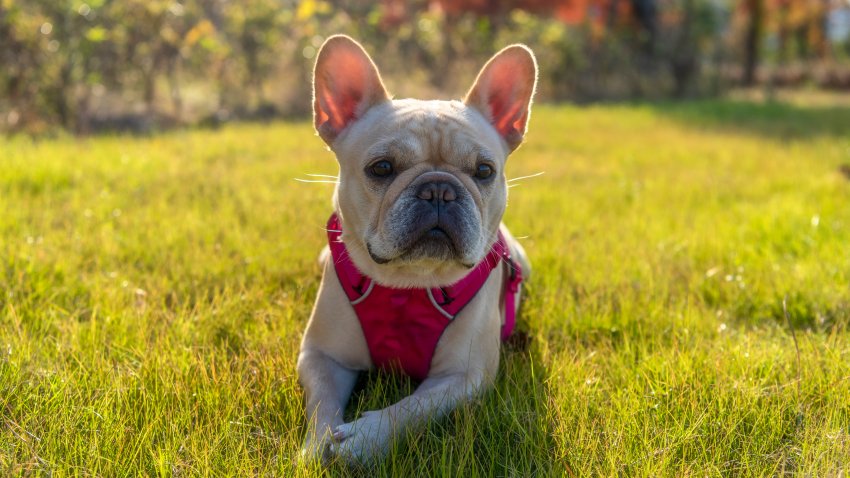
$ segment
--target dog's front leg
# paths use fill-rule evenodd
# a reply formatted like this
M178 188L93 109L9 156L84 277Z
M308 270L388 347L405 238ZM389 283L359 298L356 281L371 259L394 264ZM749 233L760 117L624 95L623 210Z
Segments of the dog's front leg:
M338 425L335 429L331 451L335 454L349 461L366 462L385 454L394 438L406 429L418 426L430 419L440 418L461 403L478 393L486 382L483 374L459 373L440 377L426 378L413 394L384 409L364 412L360 418L349 423Z
M331 439L333 429L343 423L343 412L357 379L358 372L344 367L325 354L315 349L306 349L301 352L298 362L298 372L301 383L305 391L307 419L307 432L302 450L302 457L308 460L323 459Z

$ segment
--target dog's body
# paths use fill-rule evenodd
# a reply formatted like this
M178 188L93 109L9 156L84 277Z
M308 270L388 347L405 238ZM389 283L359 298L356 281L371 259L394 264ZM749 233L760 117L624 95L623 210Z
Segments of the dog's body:
M339 183L334 198L346 252L358 270L378 284L391 287L426 288L453 285L484 259L501 231L512 254L527 277L530 265L521 247L500 222L508 197L504 173L506 157L522 142L536 80L536 64L530 50L519 45L506 48L487 63L464 101L390 100L373 63L358 44L345 36L334 36L324 44L317 60L314 79L316 129L336 155L340 165ZM324 274L312 316L305 332L298 363L299 376L306 393L308 429L303 452L307 458L337 455L350 460L368 460L385 452L394 436L406 428L446 412L490 383L498 370L501 325L503 321L508 265L500 262L468 304L456 315L439 338L426 377L413 394L385 409L367 412L351 423L343 423L343 411L359 372L374 367L361 324L328 253L322 253Z

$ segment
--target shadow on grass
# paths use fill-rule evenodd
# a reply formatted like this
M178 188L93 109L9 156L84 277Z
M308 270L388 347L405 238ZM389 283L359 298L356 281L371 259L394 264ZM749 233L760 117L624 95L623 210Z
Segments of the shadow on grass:
M782 102L771 102L761 103L737 100L700 100L691 102L664 102L649 104L650 108L661 115L700 129L709 129L753 134L777 140L813 139L819 137L850 137L850 107L799 106Z
M564 466L554 456L554 419L548 408L545 378L547 374L536 351L525 344L508 344L502 349L499 375L493 387L482 393L480 397L458 407L444 418L431 421L426 427L409 431L405 438L396 442L386 459L371 466L353 468L336 463L328 470L332 476L399 476L399 472L407 476L555 476L565 474ZM346 413L346 421L352 420L364 411L386 407L412 393L417 384L410 380L381 373L370 373L362 376L349 403Z

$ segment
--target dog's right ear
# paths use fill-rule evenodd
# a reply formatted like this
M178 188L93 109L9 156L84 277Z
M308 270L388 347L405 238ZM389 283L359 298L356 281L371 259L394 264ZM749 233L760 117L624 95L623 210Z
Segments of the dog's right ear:
M516 44L505 48L491 58L482 69L465 99L466 104L478 110L493 126L506 142L512 152L521 144L525 134L530 114L531 103L536 87L538 69L534 54L527 46Z
M326 40L319 51L314 71L313 88L314 124L319 136L330 146L336 138L346 127L372 107L389 99L376 66L366 52L356 41L345 35L334 35Z

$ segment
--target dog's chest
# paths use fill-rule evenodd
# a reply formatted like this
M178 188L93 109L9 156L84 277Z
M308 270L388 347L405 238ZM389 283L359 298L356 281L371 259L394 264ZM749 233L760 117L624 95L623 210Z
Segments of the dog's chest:
M352 304L358 317L374 364L378 369L400 371L417 380L422 380L427 377L435 350L441 336L452 320L435 307L431 292L421 289L404 290L373 286L372 291L364 300Z

